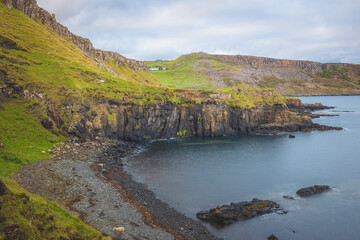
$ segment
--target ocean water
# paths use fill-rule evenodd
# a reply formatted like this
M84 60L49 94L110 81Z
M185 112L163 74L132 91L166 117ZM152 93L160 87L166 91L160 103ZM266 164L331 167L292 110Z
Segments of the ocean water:
M243 239L250 240L265 239L273 233L280 239L324 239L349 240L360 239L360 96L337 96L335 97L302 97L302 101L308 103L320 102L329 106L336 106L335 109L320 111L318 113L331 113L341 115L334 117L322 117L313 121L321 124L344 127L345 131L333 131L301 133L291 133L297 137L291 140L286 133L277 135L250 135L210 138L195 138L158 141L147 146L145 151L138 155L128 159L127 171L133 174L136 180L147 184L150 189L154 191L157 197L187 216L195 219L196 212L232 202L247 201L255 197L276 201L289 212L285 215L270 214L235 223L222 228L216 228L204 223L216 236L231 240ZM305 199L296 196L296 191L303 187L311 186L317 184L326 184L335 188L331 191ZM296 200L283 199L284 195L292 195Z

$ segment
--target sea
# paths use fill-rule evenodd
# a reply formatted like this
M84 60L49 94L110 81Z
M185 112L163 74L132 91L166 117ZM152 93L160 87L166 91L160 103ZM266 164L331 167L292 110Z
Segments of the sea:
M288 213L284 215L273 213L238 222L222 227L217 227L203 223L215 236L229 240L252 240L265 239L273 234L280 239L305 240L303 239L349 240L360 239L360 96L321 96L317 97L301 97L302 103L322 103L327 106L332 106L336 108L319 111L314 113L335 114L340 116L323 117L312 120L317 123L332 126L342 126L344 130L301 132L290 133L296 138L289 138L289 132L273 135L260 135L252 134L236 136L227 136L208 138L198 137L156 141L146 145L141 153L127 159L126 170L138 181L144 183L155 193L157 197L188 217L196 219L197 212L233 202L249 201L255 198L275 201L283 207ZM331 191L304 199L295 194L298 189L315 185L328 185L332 187ZM294 200L282 198L286 195L293 196Z

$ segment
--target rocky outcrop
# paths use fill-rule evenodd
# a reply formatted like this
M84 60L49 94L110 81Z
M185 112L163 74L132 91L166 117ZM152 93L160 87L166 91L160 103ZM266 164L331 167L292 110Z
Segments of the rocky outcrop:
M332 189L329 186L325 185L313 185L315 186L303 188L299 190L296 192L299 196L304 198L312 196L316 194L318 194L326 191L330 191Z
M278 238L273 234L266 239L270 240L278 240Z
M209 222L213 224L218 224L223 225L232 223L239 220L244 220L256 217L262 215L277 212L281 214L287 213L281 209L279 204L273 201L266 200L262 200L255 198L251 201L244 201L236 203L232 203L229 205L225 205L210 209L209 211L203 211L199 212L196 216L201 220Z
M270 133L302 131L321 129L326 131L325 126L312 123L310 118L298 116L294 113L290 112L285 106L279 104L271 107L262 107L245 109L237 107L231 107L226 104L207 103L195 104L192 106L182 106L171 103L155 104L143 107L125 103L119 103L116 106L112 101L113 105L102 103L85 113L81 119L74 123L69 127L68 132L80 139L93 138L99 136L134 141L141 141L145 139L156 139L195 136L212 136L235 135L254 132L267 134Z
M222 62L235 64L255 66L261 68L270 68L275 69L280 68L285 70L296 69L302 70L304 72L312 74L315 74L319 72L324 69L329 69L333 67L348 67L352 68L359 69L359 66L354 64L340 63L322 63L310 61L300 60L275 59L274 58L260 57L241 55L213 55ZM297 78L302 75L299 71ZM305 74L303 78L308 78Z
M189 95L196 93L184 91L179 93L187 104L178 104L170 102L145 105L138 105L123 101L100 99L92 99L92 103L88 105L77 103L70 101L60 106L56 106L49 101L44 94L33 91L26 90L8 80L0 93L3 93L4 101L8 98L15 97L21 97L30 98L38 101L46 106L45 111L46 118L40 120L45 129L52 131L56 127L63 135L75 137L80 141L102 137L132 141L143 141L149 139L158 139L197 136L212 136L235 135L250 133L273 134L281 132L288 132L320 130L339 130L343 128L326 126L313 123L310 117L302 116L290 111L287 106L280 102L273 105L269 105L245 108L230 105L224 99L232 96L214 94L210 96L191 96L203 99L201 103L196 103ZM256 94L254 93L237 93L241 94ZM62 119L65 113L66 121ZM67 109L62 111L59 109Z
M109 51L105 51L94 48L92 44L89 39L83 38L74 34L68 30L68 28L58 23L55 18L55 15L50 13L43 9L38 6L36 0L0 0L9 8L14 8L24 13L32 19L36 21L39 21L48 26L52 29L60 36L64 38L68 39L76 45L96 61L97 61L100 67L107 68L102 65L100 61L104 61L113 60L116 66L120 67L121 66L127 65L136 71L148 71L147 66L143 62L130 59L126 58L118 53ZM116 74L110 69L106 69L113 74Z
M296 98L288 98L286 102L286 104L289 110L294 112L298 112L301 113L307 111L305 112L310 112L315 111L329 109L333 109L334 107L325 106L321 103L307 104L309 103L302 103L300 99Z

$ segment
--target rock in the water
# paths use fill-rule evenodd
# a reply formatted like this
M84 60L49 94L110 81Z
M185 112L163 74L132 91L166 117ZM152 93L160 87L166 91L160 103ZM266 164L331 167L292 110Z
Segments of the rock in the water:
M289 135L289 138L295 138L295 136L293 135Z
M273 234L266 239L270 240L278 240L278 238Z
M6 185L0 180L0 195L3 195L7 189Z
M315 186L303 188L297 191L296 193L301 197L308 197L317 194L327 191L331 190L332 189L328 186L326 185L313 185Z
M213 224L218 224L222 225L229 224L236 221L240 220L244 220L256 217L262 215L275 212L284 212L280 207L280 205L273 201L266 200L262 200L255 198L251 201L244 201L236 203L232 203L229 205L225 205L210 209L209 211L204 211L198 212L196 216L200 219L209 222Z
M284 195L283 197L284 199L295 200L294 197L288 195Z

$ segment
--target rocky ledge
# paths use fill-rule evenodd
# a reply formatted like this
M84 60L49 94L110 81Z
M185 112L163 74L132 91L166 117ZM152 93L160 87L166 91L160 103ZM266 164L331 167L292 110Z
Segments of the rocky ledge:
M316 194L318 194L326 191L330 191L332 189L329 186L325 185L314 185L314 186L302 188L300 189L296 192L299 196L304 198L312 196Z
M232 203L229 205L224 205L213 208L208 211L204 211L198 212L196 216L200 219L208 222L212 224L220 225L224 225L232 223L239 220L244 220L256 217L262 215L277 212L275 213L283 214L288 213L282 209L279 204L273 201L266 200L262 200L255 198L250 201L244 201L236 203Z

